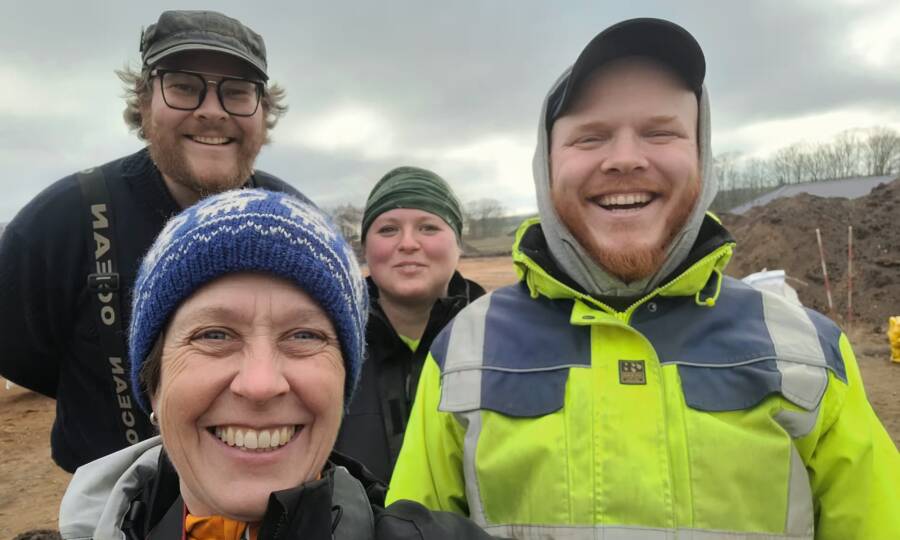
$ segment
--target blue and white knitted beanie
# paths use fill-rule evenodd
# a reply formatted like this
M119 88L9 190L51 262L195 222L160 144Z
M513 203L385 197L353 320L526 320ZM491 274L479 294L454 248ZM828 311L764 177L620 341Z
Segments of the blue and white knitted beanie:
M312 297L328 315L337 332L346 368L345 404L349 403L359 377L364 357L365 332L368 304L366 288L352 249L327 217L316 207L285 194L258 189L232 190L206 198L172 218L164 228L143 260L135 284L129 338L130 375L135 397L142 408L149 413L149 400L139 382L139 374L147 355L179 305L201 286L226 274L249 271L270 273L290 280Z

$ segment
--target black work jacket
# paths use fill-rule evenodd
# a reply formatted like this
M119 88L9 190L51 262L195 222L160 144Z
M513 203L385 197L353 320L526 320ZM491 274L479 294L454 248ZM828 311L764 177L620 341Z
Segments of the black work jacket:
M127 330L132 289L140 261L169 217L181 211L145 148L134 154L102 165L113 218L113 231L102 230L103 238L91 235L90 209L85 202L77 173L51 184L21 209L0 236L0 374L18 384L57 400L56 415L51 434L52 459L62 468L72 473L77 467L155 434L147 418L132 399L127 358L109 358L101 348L98 327L102 324L86 281L89 274L98 272L96 254L110 242L116 246L121 302L115 308L115 316L121 318L122 328ZM248 180L248 185L290 193L306 200L292 186L259 170ZM125 336L120 334L121 351L125 352Z
M481 286L455 272L448 286L448 295L437 300L431 311L428 322L415 353L402 341L378 303L378 290L371 278L367 278L370 299L369 316L366 332L368 354L355 394L343 421L335 449L361 462L380 480L388 482L399 453L421 370L433 340L461 309L485 293Z
M465 517L447 512L434 512L413 501L400 501L384 509L385 485L377 480L356 461L333 452L320 479L286 490L270 494L266 512L260 525L257 540L445 540L471 539L476 540L490 540L490 536ZM122 530L128 540L174 540L182 538L184 504L179 492L179 481L177 473L163 451L160 455L155 475L132 503L122 522Z

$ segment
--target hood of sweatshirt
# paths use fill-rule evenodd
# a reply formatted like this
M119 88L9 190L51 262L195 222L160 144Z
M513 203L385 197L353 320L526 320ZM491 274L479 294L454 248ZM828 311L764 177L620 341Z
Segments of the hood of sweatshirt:
M712 165L712 153L710 143L710 113L708 92L704 84L698 99L698 141L701 187L695 205L681 230L676 233L667 248L665 259L655 273L640 280L626 283L597 264L562 222L553 205L551 191L549 132L546 122L548 102L553 94L566 83L571 73L571 66L559 78L550 89L542 105L539 119L537 145L533 161L533 175L542 227L552 257L566 274L591 295L597 297L641 297L654 289L685 260L697 238L703 219L717 192L718 184Z

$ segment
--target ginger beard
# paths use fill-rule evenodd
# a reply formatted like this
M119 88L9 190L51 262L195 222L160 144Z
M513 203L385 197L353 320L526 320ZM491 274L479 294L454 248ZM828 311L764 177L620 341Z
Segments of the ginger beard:
M665 217L665 234L660 238L645 244L635 243L626 248L605 245L597 239L598 231L592 231L587 222L583 220L578 212L569 211L566 206L572 203L571 199L565 200L556 197L557 192L553 191L553 203L560 220L576 240L585 250L594 262L625 283L629 283L643 279L655 273L664 263L668 248L674 238L683 228L696 204L700 191L700 180L698 176L687 184L686 188L678 195L674 212Z
M684 227L696 205L701 188L701 169L698 142L699 109L696 96L672 69L650 58L626 57L600 66L584 84L570 109L552 123L550 138L550 191L552 203L559 219L594 262L626 283L642 280L656 273L664 262L673 239Z

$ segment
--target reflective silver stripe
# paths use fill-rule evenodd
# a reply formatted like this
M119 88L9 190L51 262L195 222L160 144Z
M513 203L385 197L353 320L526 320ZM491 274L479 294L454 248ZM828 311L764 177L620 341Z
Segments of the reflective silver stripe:
M812 322L803 307L792 303L781 297L772 293L761 292L765 322L774 345L777 356L791 359L796 361L824 367L827 365L817 332Z
M807 537L812 538L814 533L814 509L809 477L804 463L796 448L792 444L791 449L791 465L787 516L785 530L788 534L792 534L802 538Z
M820 403L828 384L827 364L817 331L804 308L773 294L761 293L765 321L778 359L776 366L781 375L781 392L788 399L809 412L780 411L774 418L794 439L807 435L814 427L818 417ZM792 444L788 500L785 528L788 537L813 538L814 510L809 477L804 463L796 448Z
M470 519L482 527L487 524L476 472L476 451L482 428L481 415L481 395L484 342L486 317L490 304L491 293L478 299L456 318L453 324L442 371L439 410L454 413L457 420L465 430L462 464L465 482L466 496Z
M441 388L440 411L455 412L479 409L481 405L481 368L483 364L483 355L486 317L490 302L490 294L482 297L474 302L454 320L442 371Z
M719 531L696 529L658 529L618 526L562 526L540 525L498 525L486 527L485 530L491 535L515 538L521 540L813 540L813 533L799 535L785 534L752 533L732 531Z
M442 375L442 392L439 407L439 411L452 412L479 409L481 404L481 369L468 369Z
M463 449L463 470L465 482L466 497L469 511L469 518L481 527L488 525L483 506L483 499L481 495L475 466L477 445L482 429L482 411L476 410L467 412L454 414L457 420L466 430Z
M817 407L811 411L798 412L787 410L782 410L775 414L774 418L788 433L793 438L800 438L809 434L815 426L818 416L820 408Z
M828 376L826 368L787 361L779 360L776 365L782 376L781 390L783 395L794 403L809 410L817 407L827 387Z
M765 292L761 292L765 322L778 359L776 365L782 376L781 390L784 396L801 407L811 410L817 406L827 386L827 363L815 328L804 308L788 301L777 295Z

